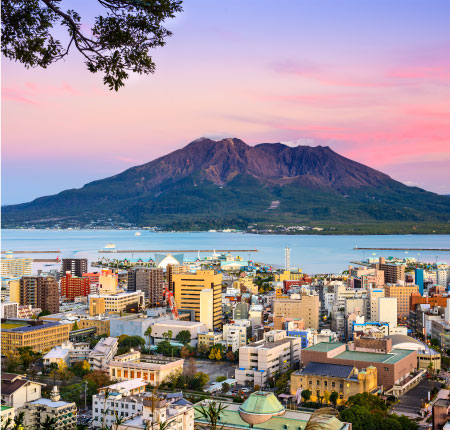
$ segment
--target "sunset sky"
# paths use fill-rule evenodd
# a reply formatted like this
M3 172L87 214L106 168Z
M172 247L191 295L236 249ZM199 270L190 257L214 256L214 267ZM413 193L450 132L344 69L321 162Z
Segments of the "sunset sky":
M18 203L71 188L117 173L131 166L144 163L181 147L201 136L216 138L238 137L250 144L281 141L293 145L327 145L340 154L380 170L405 183L443 194L450 194L450 0L185 0L183 13L167 25L174 33L165 46L153 52L157 67L156 75L131 77L118 93L109 91L102 83L102 75L88 72L80 56L74 53L67 61L55 64L47 69L26 70L23 65L2 61L2 204ZM64 1L67 5L79 4L83 21L88 27L94 15L93 0Z

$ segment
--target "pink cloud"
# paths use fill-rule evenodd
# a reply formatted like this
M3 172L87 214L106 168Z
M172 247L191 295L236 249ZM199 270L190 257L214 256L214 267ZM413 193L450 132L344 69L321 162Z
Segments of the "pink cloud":
M27 97L27 95L22 91L15 89L6 87L2 87L2 99L7 100L33 105L37 105L38 103L34 101Z

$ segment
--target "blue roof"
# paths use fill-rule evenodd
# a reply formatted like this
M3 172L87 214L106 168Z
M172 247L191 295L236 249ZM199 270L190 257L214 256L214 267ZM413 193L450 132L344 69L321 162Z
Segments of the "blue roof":
M353 366L347 365L332 364L313 362L309 362L298 374L311 375L328 376L344 378L349 378L353 370Z
M62 325L58 322L53 322L49 323L35 326L30 326L18 327L10 329L6 329L3 331L14 332L27 332L48 328L59 326Z

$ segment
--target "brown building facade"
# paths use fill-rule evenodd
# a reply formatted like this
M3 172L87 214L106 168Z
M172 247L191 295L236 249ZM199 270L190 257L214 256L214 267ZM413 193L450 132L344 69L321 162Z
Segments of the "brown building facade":
M273 302L273 310L274 320L278 317L283 317L286 319L303 319L305 328L319 329L319 317L320 303L318 295L310 295L302 294L299 299L284 298L274 299Z
M37 276L25 276L20 279L20 305L30 305L35 308L40 308L43 310L47 310L51 313L59 313L59 285L55 278L51 277Z
M406 285L393 285L389 284L384 287L385 291L385 297L393 297L397 298L397 319L408 318L409 314L411 295L419 292L419 286L410 284Z

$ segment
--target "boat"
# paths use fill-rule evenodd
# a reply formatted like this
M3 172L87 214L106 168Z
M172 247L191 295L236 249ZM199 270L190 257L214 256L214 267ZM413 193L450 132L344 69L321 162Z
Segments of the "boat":
M115 249L116 247L117 246L113 243L110 243L106 244L104 248L107 249Z
M139 232L135 232L135 236L139 236L142 234Z

